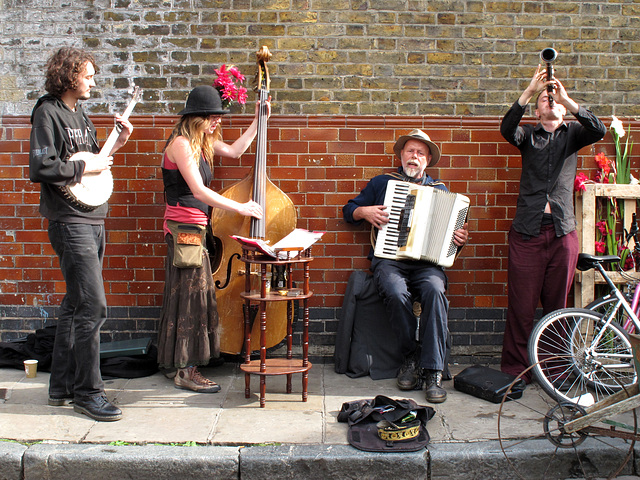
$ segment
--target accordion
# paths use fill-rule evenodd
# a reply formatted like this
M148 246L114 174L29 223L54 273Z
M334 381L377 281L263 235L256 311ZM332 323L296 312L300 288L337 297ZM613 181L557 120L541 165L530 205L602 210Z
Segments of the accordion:
M423 186L401 181L389 180L387 187L384 203L389 213L389 222L380 229L377 236L374 252L376 257L400 260L422 260L431 262L444 267L450 267L454 262L458 248L454 242L454 231L463 227L468 215L470 201L466 196L449 192L429 186Z

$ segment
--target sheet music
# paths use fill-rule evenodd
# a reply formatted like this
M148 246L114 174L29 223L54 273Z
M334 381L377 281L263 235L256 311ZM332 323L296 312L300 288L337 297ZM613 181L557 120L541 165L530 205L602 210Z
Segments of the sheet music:
M294 229L292 232L273 245L269 245L266 241L259 239L255 239L234 235L230 236L242 244L253 249L256 249L262 253L276 258L283 259L294 258L302 251L306 250L319 240L326 232L310 231L303 229Z

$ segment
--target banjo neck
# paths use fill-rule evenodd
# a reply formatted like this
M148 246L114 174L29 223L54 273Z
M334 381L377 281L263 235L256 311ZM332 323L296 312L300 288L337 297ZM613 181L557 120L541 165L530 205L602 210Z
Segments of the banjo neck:
M100 172L84 174L80 182L68 185L58 187L65 198L75 207L84 212L90 212L108 201L113 191L113 178L110 168ZM109 156L117 140L122 129L121 125L116 125L100 151L100 155ZM134 107L141 100L141 91L139 87L135 87L132 99L122 115L122 119L128 119ZM85 160L94 156L91 152L76 152L68 161Z
M121 125L117 125L111 132L100 151L100 155L108 156L113 148L117 140L122 129ZM127 120L132 112L136 104L140 101L141 93L141 89L137 86L135 86L132 98L125 110L121 115L123 119Z

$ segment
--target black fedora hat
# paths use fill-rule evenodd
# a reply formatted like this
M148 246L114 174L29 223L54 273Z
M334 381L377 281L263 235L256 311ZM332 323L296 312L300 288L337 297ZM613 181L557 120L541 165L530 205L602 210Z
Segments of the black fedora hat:
M219 92L213 87L209 85L202 85L194 88L189 94L184 109L177 114L180 115L188 115L192 114L197 115L223 115L229 113L229 110L224 110L222 106L222 101Z
M430 137L424 132L418 129L414 129L409 134L399 137L394 146L394 151L398 159L401 159L401 152L408 140L414 139L425 143L429 149L432 157L428 166L433 166L437 164L441 156L440 150L436 144L430 140Z

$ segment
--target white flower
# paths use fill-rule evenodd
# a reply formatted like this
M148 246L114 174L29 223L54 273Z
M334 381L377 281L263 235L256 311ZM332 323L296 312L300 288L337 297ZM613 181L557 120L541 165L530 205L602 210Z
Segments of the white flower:
M629 183L633 185L636 185L640 182L634 176L630 174L630 181Z
M612 116L612 121L610 126L610 130L611 129L614 131L618 138L621 138L625 136L625 131L622 123L616 116Z

